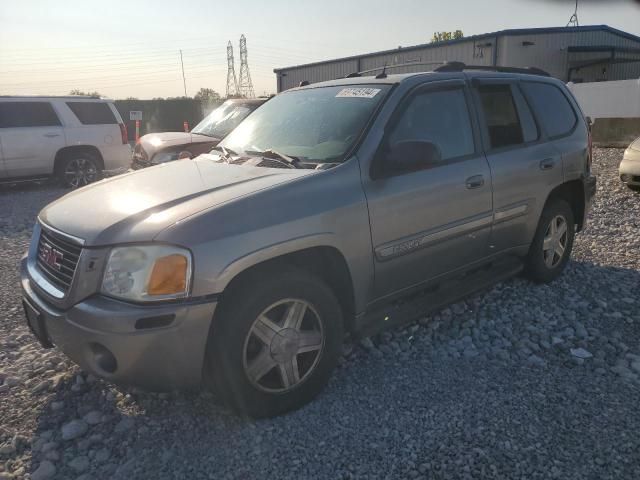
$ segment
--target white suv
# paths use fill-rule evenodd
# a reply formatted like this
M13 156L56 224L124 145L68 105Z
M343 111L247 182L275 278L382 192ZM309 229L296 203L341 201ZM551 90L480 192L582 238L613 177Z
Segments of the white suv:
M103 174L113 174L128 170L131 160L131 151L125 126L112 100L83 96L55 97L0 97L0 181L29 179L55 176L68 187L76 188L95 181Z

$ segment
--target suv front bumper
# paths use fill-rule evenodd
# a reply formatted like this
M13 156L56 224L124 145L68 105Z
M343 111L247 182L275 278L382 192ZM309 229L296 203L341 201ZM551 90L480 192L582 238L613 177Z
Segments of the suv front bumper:
M26 257L21 262L21 286L27 309L31 309L31 317L37 316L39 326L43 327L39 332L42 345L50 343L56 346L84 370L115 383L133 385L154 390L193 387L201 384L204 358L209 329L217 303L215 298L199 302L138 306L97 295L89 298L64 311L52 307L32 289L26 268Z

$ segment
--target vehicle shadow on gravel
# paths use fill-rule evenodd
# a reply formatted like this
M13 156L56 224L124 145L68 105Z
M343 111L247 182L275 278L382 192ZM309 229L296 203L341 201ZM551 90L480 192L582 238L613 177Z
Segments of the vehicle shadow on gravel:
M153 393L113 386L73 368L51 388L55 393L41 404L32 447L31 471L47 460L56 470L56 478L74 478L85 472L91 478L172 478L187 471L223 478L279 477L378 478L383 467L390 476L453 478L475 472L477 477L572 476L580 472L601 477L636 478L640 470L640 440L632 433L640 428L636 407L640 389L629 355L640 355L640 316L631 302L640 284L640 271L573 260L564 275L550 285L536 285L521 278L513 279L407 326L382 333L369 341L345 346L343 358L326 391L306 407L289 415L255 422L232 414L207 391ZM585 359L572 355L570 350L583 348L590 356ZM276 464L292 466L285 476Z

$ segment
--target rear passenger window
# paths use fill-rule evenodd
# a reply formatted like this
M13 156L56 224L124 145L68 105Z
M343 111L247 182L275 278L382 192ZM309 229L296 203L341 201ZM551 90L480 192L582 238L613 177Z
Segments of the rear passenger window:
M390 145L401 141L414 140L427 141L433 143L439 148L442 161L464 156L471 154L475 151L471 124L464 91L460 89L452 89L420 93L413 97L402 114L389 138Z
M0 102L0 128L40 127L53 126L60 126L61 124L59 119L49 102Z
M555 137L567 134L573 129L577 121L576 115L567 98L557 86L548 83L532 82L522 82L521 85L537 117L550 137Z
M491 148L498 148L520 144L524 143L523 131L511 90L511 86L507 84L500 84L498 85L483 85L478 88L485 120L487 126Z
M72 111L81 123L85 125L114 124L118 123L115 118L108 104L95 102L66 102L67 105Z

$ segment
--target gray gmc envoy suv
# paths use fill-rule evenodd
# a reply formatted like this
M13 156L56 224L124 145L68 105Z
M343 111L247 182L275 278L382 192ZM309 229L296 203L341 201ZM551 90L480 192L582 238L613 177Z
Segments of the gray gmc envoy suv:
M114 382L159 389L208 385L234 410L254 417L273 416L300 407L321 392L338 360L345 335L367 336L386 326L410 320L522 271L536 282L549 282L560 275L570 258L575 233L584 228L596 181L590 173L589 128L577 103L564 84L533 69L497 68L486 70L447 63L431 72L370 77L353 74L348 78L309 85L283 92L255 111L211 152L188 162L171 162L96 183L68 194L40 211L29 250L20 267L27 323L44 347L56 346L87 371Z

